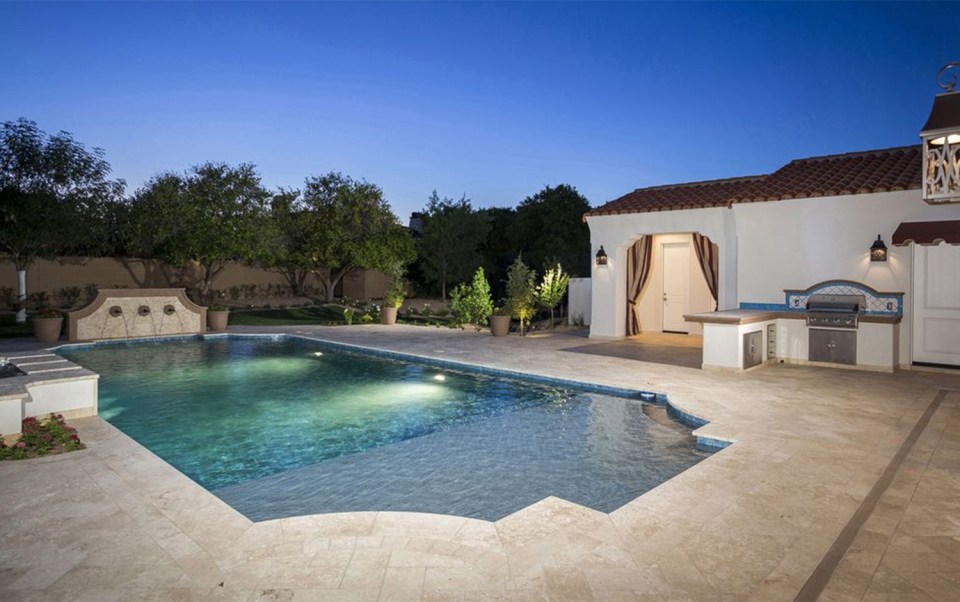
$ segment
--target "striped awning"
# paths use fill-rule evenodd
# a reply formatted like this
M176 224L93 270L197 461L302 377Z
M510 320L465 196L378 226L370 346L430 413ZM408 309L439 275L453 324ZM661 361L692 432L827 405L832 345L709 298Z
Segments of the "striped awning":
M902 246L912 242L916 244L935 244L941 242L960 245L960 220L945 221L911 222L901 223L893 234L892 245Z

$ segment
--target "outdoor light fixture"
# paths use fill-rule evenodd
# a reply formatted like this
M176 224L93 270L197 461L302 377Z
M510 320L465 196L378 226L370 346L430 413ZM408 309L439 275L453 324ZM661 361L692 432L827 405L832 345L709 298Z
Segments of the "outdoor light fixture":
M607 255L602 245L598 251L595 256L596 265L601 266L607 264Z
M870 248L870 256L871 262L887 262L887 248L880 235L878 234L876 241L875 240Z
M943 66L937 74L938 85L946 92L936 95L930 115L920 134L923 142L923 173L922 196L925 201L932 204L960 202L960 90L954 90L958 82L958 76L955 71L949 78L946 73L951 69L960 70L960 62L952 62Z

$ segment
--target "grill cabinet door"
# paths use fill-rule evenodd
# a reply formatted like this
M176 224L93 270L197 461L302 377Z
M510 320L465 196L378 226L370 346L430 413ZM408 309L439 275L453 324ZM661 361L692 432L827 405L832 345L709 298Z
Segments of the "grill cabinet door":
M745 369L762 364L762 330L743 334L743 368Z
M852 365L856 365L856 331L850 331L832 330L809 328L809 361L814 361Z

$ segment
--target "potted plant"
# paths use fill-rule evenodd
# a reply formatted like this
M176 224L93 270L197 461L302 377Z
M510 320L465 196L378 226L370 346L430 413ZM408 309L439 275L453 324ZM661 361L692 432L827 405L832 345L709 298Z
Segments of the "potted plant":
M38 310L33 314L32 319L34 334L38 341L45 343L54 343L59 340L62 328L63 320L63 315L60 311L50 308L44 308Z
M221 304L212 304L207 311L207 325L209 329L214 332L224 332L227 327L229 316L229 308Z
M390 282L386 291L384 307L382 308L381 319L382 324L387 325L393 325L396 323L398 311L402 306L406 296L406 289L407 283L404 277L404 270L401 264L396 264L388 271L390 276Z
M505 307L497 307L489 317L489 321L491 333L494 336L508 336L511 320L510 312Z

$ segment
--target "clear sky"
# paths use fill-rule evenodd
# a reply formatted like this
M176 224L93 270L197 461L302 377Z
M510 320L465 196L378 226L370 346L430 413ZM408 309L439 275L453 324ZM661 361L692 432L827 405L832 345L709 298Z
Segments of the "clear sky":
M792 158L914 144L936 91L935 73L945 62L960 60L960 5L955 3L751 4L544 3L243 3L0 4L3 58L0 62L0 121L27 116L47 131L70 130L84 144L103 147L116 173L133 189L161 170L181 170L207 160L256 163L267 186L299 186L305 177L335 170L379 184L403 221L436 190L443 196L472 198L475 206L512 206L547 185L570 183L597 205L642 186L770 172Z

